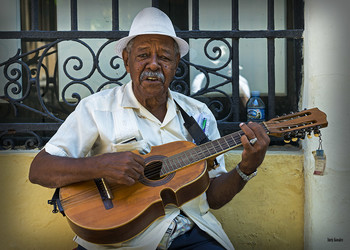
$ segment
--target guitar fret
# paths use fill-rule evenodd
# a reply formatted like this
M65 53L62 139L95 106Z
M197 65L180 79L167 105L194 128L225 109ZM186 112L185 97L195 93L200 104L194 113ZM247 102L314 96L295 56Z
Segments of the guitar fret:
M164 159L162 161L162 169L166 171L167 171L168 167L168 158Z
M196 159L197 162L199 160L202 159L204 158L199 155L203 154L201 149L199 145L198 147L194 148L194 150L196 154L195 153Z
M203 144L203 145L205 149L208 153L208 154L205 154L205 158L206 157L209 155L210 155L210 151L208 147L207 143Z
M189 161L187 156L185 152L184 152L181 157L181 158L183 162L183 166L186 166L190 164L190 161Z
M215 154L219 151L217 151L215 146L213 141L212 143L211 141L210 145L212 150L211 151L213 150L214 152L210 154Z
M180 164L180 167L183 167L187 165L184 159L184 157L182 157L183 153L180 153L179 157L178 155L178 160Z
M172 166L171 171L172 171L178 168L177 167L176 157L172 156L171 158Z
M165 171L163 172L171 172L171 164L169 160L170 160L168 157L167 159L163 161L163 167L162 167Z
M174 157L169 157L168 160L169 158L170 167L167 172L171 172L176 169L174 159Z
M227 145L229 147L225 148L226 149L230 148L230 144L227 142L226 137L225 135L224 137L222 137Z
M194 162L193 156L190 150L189 151L188 150L186 154L189 164L190 164Z
M216 141L212 142L215 143L221 148L217 151L219 152L223 151L223 149L220 143L218 142L220 141Z
M236 145L236 143L235 139L231 136L229 136L230 143L230 147L232 147Z
M188 165L192 163L191 154L190 150L186 151L185 150L184 154L187 160L187 164L185 165Z
M180 161L179 157L174 158L177 160L178 166L177 164L177 169L182 167L182 165Z
M234 144L238 145L237 144L235 138L232 136L231 137L234 142Z

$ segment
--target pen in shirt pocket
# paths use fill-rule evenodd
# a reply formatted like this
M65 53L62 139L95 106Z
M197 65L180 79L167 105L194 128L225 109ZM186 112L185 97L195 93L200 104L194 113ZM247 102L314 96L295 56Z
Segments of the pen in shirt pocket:
M204 133L206 128L207 123L207 119L205 118L203 118L201 125L201 129L202 129Z

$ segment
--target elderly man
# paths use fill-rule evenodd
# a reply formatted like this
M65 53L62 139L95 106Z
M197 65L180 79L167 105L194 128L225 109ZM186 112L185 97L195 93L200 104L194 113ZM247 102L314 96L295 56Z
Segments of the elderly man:
M47 187L61 187L75 183L103 177L107 183L130 186L138 182L145 168L145 159L140 155L130 151L137 150L143 153L150 153L151 147L175 141L194 141L183 124L184 120L177 105L181 107L190 115L196 118L203 117L207 120L205 132L211 140L220 138L215 119L206 105L186 96L169 90L169 86L175 74L180 58L188 52L188 43L177 37L170 19L162 12L155 8L146 8L135 17L130 30L129 36L117 41L117 55L122 56L126 70L131 75L131 82L122 86L100 92L83 99L40 153L33 160L29 175L31 182ZM107 245L94 244L79 237L75 237L79 249L110 249L114 248L139 249L234 249L220 224L210 212L209 208L218 209L230 201L244 186L249 179L256 174L256 170L263 160L269 143L269 138L262 127L255 123L243 124L239 125L245 134L240 138L243 146L242 160L234 170L227 173L222 155L217 157L218 167L209 171L210 183L205 192L179 207L171 205L165 207L165 215L159 218L138 235L126 241Z

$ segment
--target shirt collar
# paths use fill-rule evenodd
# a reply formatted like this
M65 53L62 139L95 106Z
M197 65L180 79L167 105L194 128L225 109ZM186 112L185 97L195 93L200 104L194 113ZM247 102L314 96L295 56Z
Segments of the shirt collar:
M124 91L123 98L121 104L122 108L131 108L140 109L141 105L136 98L133 92L132 85L132 81L129 81L126 85ZM174 118L177 114L177 109L173 98L172 91L168 90L167 108L167 112L163 122L162 125L164 126Z
M125 85L124 92L122 99L121 106L124 108L134 108L138 109L140 108L140 104L136 98L133 92L132 85L132 81L130 81Z

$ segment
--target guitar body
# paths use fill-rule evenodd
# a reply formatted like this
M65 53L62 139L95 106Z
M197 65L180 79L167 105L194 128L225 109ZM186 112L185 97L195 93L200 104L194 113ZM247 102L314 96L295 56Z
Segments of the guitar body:
M110 187L113 197L111 201L114 204L112 208L106 209L101 198L100 194L94 181L90 181L78 183L61 188L60 193L60 200L67 218L70 226L75 233L82 238L90 242L101 244L108 244L122 242L131 239L146 229L155 220L165 215L164 209L167 204L173 204L179 207L185 203L205 192L209 185L209 177L207 172L206 161L204 160L178 170L163 177L157 177L150 179L144 176L135 184L131 186L121 185ZM192 142L180 141L153 147L150 153L142 156L146 161L145 173L156 165L159 165L161 159L177 154L189 149L196 147Z

